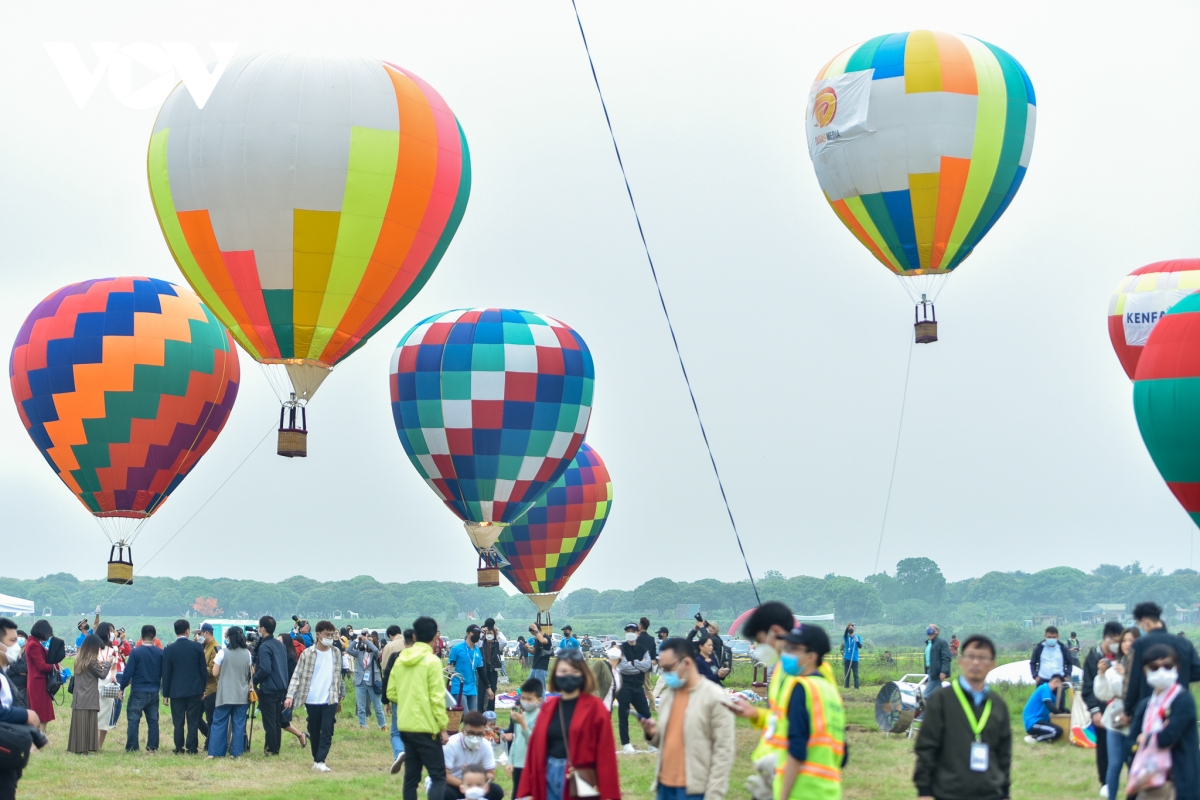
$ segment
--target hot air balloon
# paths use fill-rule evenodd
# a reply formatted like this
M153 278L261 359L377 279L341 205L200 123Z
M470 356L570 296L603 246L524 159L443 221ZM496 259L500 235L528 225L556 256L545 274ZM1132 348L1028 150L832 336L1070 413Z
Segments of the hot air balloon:
M902 278L901 284L916 304L916 343L937 341L936 316L933 304L947 276L962 263L1005 211L1023 180L1032 150L1036 117L1035 92L1023 67L1004 50L969 36L923 30L881 35L841 52L820 70L811 89L806 114L806 141L821 189L840 220L883 265Z
M584 439L591 413L594 373L590 351L580 335L559 320L526 311L483 308L455 310L429 317L412 328L400 341L391 360L390 388L393 416L400 440L415 469L440 498L464 523L472 543L480 553L478 586L499 586L498 561L493 547L503 528L520 518L567 469Z
M470 187L470 163L466 140L454 114L433 87L401 67L371 58L298 55L284 52L252 55L232 60L201 110L181 83L163 103L149 144L148 169L151 194L162 232L185 278L250 355L263 366L281 403L279 455L306 456L306 405L333 368L391 320L426 283L448 247L464 214Z
M610 514L613 494L611 479L604 463L592 447L584 442L560 478L534 504L525 514L503 530L495 546L505 565L501 571L518 591L528 596L539 611L537 622L547 633L551 632L550 607L597 540Z
M235 402L240 376L238 356L229 333L194 293L160 280L142 277L120 277L75 283L50 294L25 318L10 356L10 384L22 423L49 465L99 523L110 542L109 582L129 584L133 579L131 542L217 439Z
M1195 523L1200 525L1200 294L1193 293L1178 301L1153 327L1138 360L1133 387L1134 408L1140 432L1149 454L1169 488Z
M1133 271L1118 284L1109 304L1108 329L1113 348L1130 380L1134 379L1140 355L1155 324L1176 302L1200 287L1200 259L1176 259L1149 264Z

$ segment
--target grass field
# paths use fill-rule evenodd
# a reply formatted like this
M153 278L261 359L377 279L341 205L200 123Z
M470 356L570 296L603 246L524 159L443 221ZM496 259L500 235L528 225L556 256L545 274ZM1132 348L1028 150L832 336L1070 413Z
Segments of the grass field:
M333 774L313 774L309 750L300 748L296 739L285 732L281 757L268 759L262 755L262 726L256 722L252 750L240 759L208 760L202 756L174 756L169 709L161 709L159 753L125 753L125 715L98 755L82 757L65 752L70 718L69 704L56 710L58 717L50 726L51 746L33 755L18 794L25 798L68 798L83 797L128 800L168 797L234 800L252 792L256 798L397 798L401 779L390 775L390 738L368 718L369 730L358 729L350 695L339 718L329 761ZM876 728L872 710L878 686L845 691L850 762L844 774L844 797L856 800L910 800L915 796L911 778L913 764L912 739L884 736ZM1021 741L1024 732L1015 728L1013 797L1033 800L1095 797L1098 789L1092 752L1066 745L1030 747ZM649 754L619 756L623 796L632 800L650 799L655 759ZM749 757L759 733L740 719L737 730L739 754L729 793L730 798L748 798L744 782L750 771ZM1017 724L1029 688L1010 687L1003 691ZM502 775L499 780L511 798L511 782ZM644 746L635 723L634 745ZM297 727L304 729L303 711L297 715ZM501 712L501 724L507 724L507 713ZM142 745L146 734L143 720Z

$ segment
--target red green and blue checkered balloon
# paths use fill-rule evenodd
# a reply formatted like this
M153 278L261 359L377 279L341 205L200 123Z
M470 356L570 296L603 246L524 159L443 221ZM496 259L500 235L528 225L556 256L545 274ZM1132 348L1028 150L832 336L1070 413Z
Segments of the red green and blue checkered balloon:
M417 324L402 338L392 357L390 383L393 417L403 447L420 475L456 515L468 522L510 523L520 517L564 472L584 441L592 406L594 371L591 355L582 337L567 325L555 319L527 311L489 308L456 310L435 315Z
M142 520L153 514L215 442L235 402L241 374L234 339L194 293L160 280L142 277L120 277L80 282L51 293L29 314L18 334L10 358L10 384L22 423L45 459L79 500L98 518Z
M522 594L560 593L597 540L610 514L613 492L611 479L604 463L594 449L584 442L564 473L524 516L502 531L495 548L510 564L501 571Z

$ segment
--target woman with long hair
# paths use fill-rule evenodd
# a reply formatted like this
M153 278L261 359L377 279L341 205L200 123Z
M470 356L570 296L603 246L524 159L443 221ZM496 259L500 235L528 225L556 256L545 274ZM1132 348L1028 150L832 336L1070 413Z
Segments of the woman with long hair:
M708 636L701 640L696 648L697 654L695 661L699 674L703 677L721 685L721 677L717 674L721 667L714 655L714 637Z
M40 722L38 726L45 733L47 723L55 719L54 704L47 690L47 681L50 674L56 671L56 665L47 663L47 650L45 644L53 635L53 630L47 619L39 619L33 625L24 649L27 667L27 683L26 692L29 708L38 715Z
M576 795L593 796L598 800L620 800L620 786L611 713L594 693L595 678L579 648L559 649L549 677L548 691L558 693L558 697L549 698L543 704L527 746L525 765L515 797L536 800L561 800Z
M1101 659L1098 665L1098 673L1093 684L1093 692L1098 700L1109 701L1102 715L1102 734L1106 736L1107 752L1108 756L1106 778L1107 795L1109 800L1116 800L1121 771L1125 763L1131 741L1128 721L1123 704L1123 699L1128 683L1132 659L1133 643L1142 634L1138 627L1129 627L1122 632L1117 652L1110 666L1107 658ZM1118 719L1125 724L1118 725Z
M100 639L101 647L98 658L101 663L107 666L110 662L117 667L102 683L116 683L118 674L124 669L124 659L119 648L114 641L115 626L109 622L103 622L96 625L94 635ZM106 695L102 688L100 694L100 705L97 718L99 737L99 745L98 750L102 748L108 732L117 726L121 709L119 696Z
M84 640L76 656L74 667L74 691L72 695L72 716L67 748L68 752L83 754L99 751L102 741L97 720L97 716L101 708L100 683L116 675L117 664L115 660L104 663L99 658L104 644L96 634L89 634Z
M297 738L301 747L307 747L307 733L296 728L292 721L293 717L293 709L284 707L280 720L283 730L291 734ZM287 656L287 672L289 685L297 664L297 658L294 641L289 633L283 633L279 637L284 646Z
M218 651L214 660L213 673L219 682L216 693L214 719L208 738L208 759L223 758L227 751L234 758L241 756L245 748L246 722L251 684L251 654L247 647L244 630L239 626L230 626L225 633L225 647Z

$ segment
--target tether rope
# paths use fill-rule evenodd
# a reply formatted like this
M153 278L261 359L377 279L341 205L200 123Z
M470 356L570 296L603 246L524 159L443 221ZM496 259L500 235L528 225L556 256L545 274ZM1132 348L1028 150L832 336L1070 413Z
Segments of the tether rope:
M907 390L911 368L911 359L915 338L915 330L910 344L898 428L891 472L879 538L875 563L872 574L877 574L883 538L889 509L897 463L907 397Z
M735 537L757 601L761 606L761 601L723 484L690 381L665 301L621 155L585 33L575 0L571 1L588 61L625 186L662 309L667 323L681 370L720 491Z

